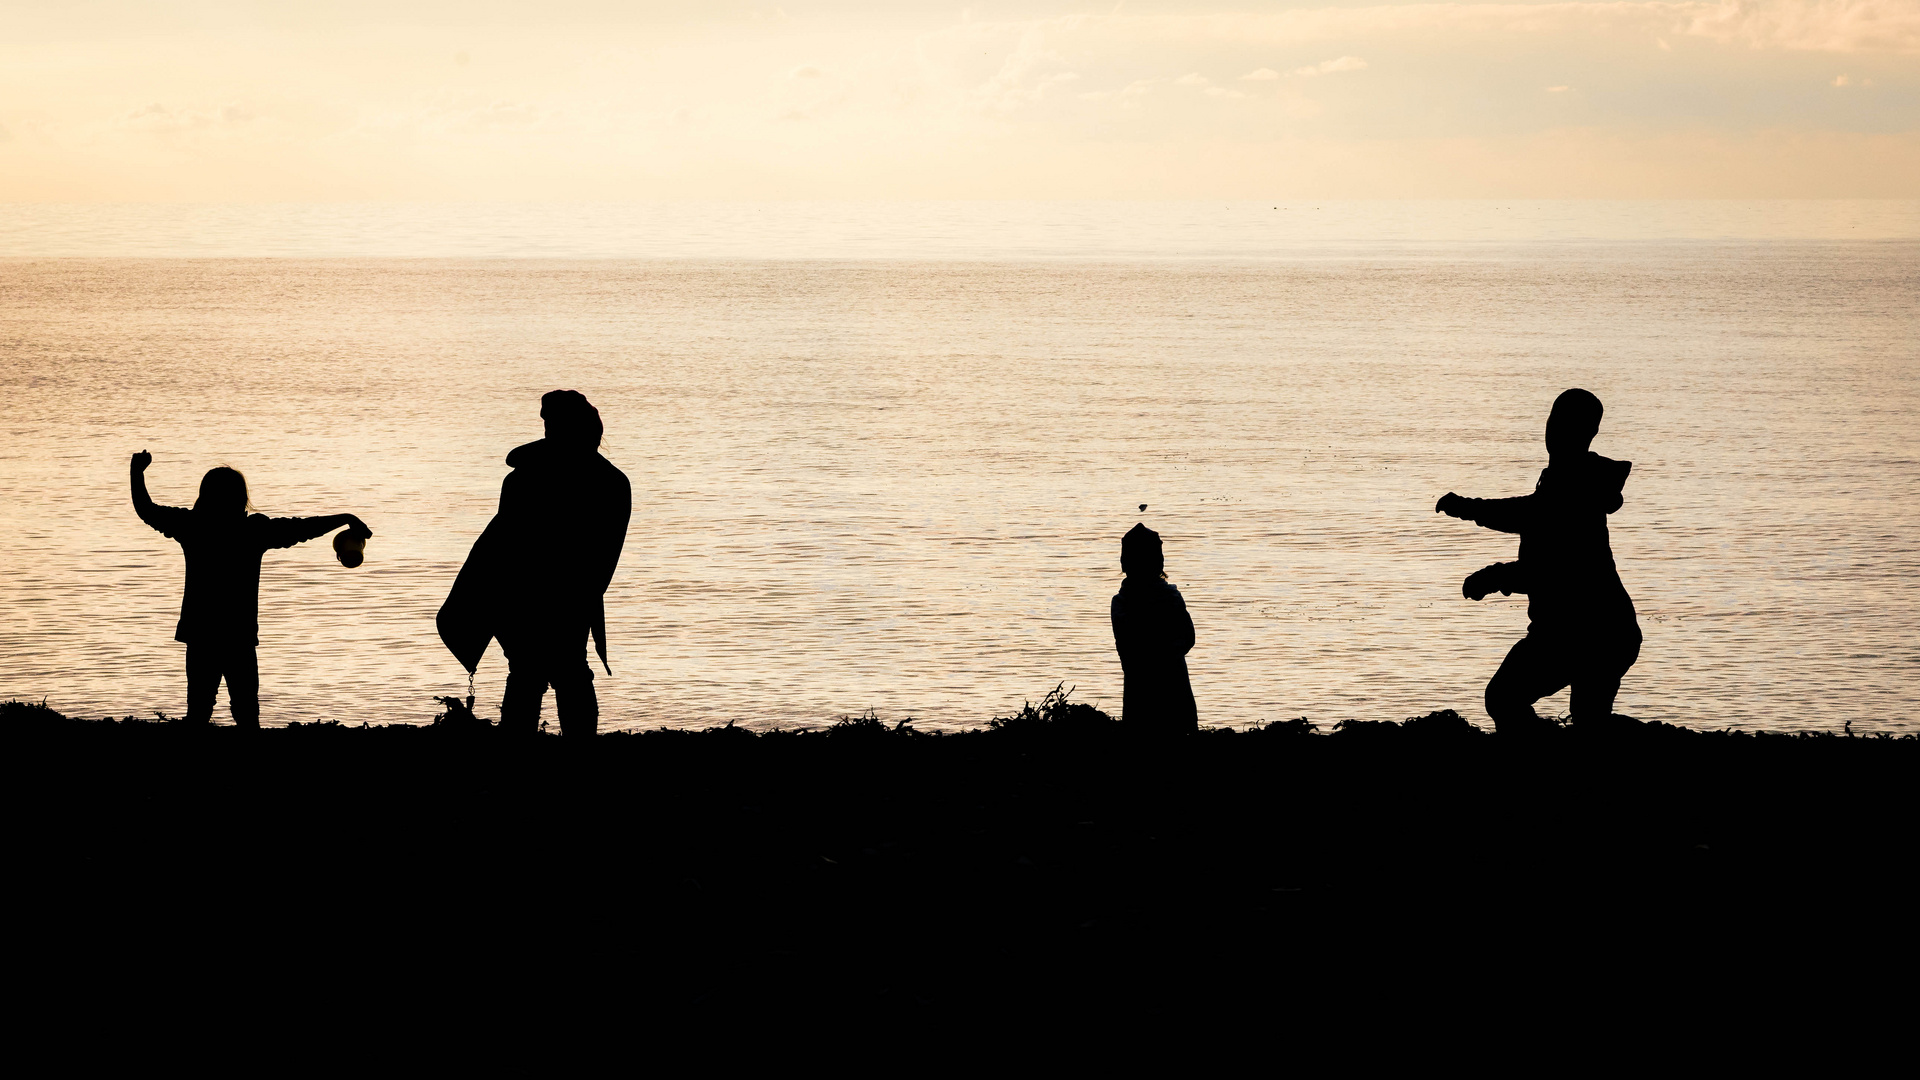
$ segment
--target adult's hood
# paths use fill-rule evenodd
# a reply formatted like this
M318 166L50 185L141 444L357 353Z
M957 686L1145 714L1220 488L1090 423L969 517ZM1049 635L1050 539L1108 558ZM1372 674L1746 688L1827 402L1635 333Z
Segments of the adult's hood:
M548 462L561 455L561 449L543 438L514 448L507 456L506 463L510 468L534 467Z
M1623 488L1632 468L1632 462L1609 459L1589 450L1569 464L1550 466L1544 479L1546 484L1554 486L1570 485L1582 495L1599 503L1606 513L1611 514L1623 506Z

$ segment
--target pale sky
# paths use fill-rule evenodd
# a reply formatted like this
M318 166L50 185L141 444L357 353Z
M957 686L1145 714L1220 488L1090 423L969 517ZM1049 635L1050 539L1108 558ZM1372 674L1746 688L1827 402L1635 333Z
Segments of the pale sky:
M1920 197L1920 0L1788 0L1510 4L1142 3L787 3L781 6L540 0L153 3L130 0L0 0L0 201L606 200L703 198Z

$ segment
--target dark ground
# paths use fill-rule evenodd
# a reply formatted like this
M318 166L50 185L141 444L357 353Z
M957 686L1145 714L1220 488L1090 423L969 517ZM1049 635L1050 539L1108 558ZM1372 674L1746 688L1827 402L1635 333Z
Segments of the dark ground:
M1529 743L1478 733L1447 713L1402 725L1357 723L1325 736L1284 728L1142 741L1113 723L1034 723L959 735L925 735L857 722L824 732L754 735L739 729L606 735L580 748L552 735L508 740L489 731L315 725L255 732L154 722L71 720L33 705L0 705L16 802L15 862L74 896L210 896L272 909L350 899L504 894L535 887L559 895L619 895L630 909L788 913L858 909L931 912L1018 910L1068 923L1166 911L1320 912L1387 896L1568 906L1605 898L1693 907L1762 896L1851 904L1906 901L1917 850L1912 793L1920 740L1705 733L1653 724L1593 734L1572 729Z
M503 987L501 1005L588 986L582 1019L619 1024L632 1015L732 1015L739 1010L984 1009L1044 1027L1057 1009L1177 1010L1193 1025L1218 1003L1298 1009L1269 1022L1299 1033L1333 1017L1475 1014L1491 1031L1520 1022L1464 988L1494 986L1527 1015L1582 1018L1569 993L1683 1028L1702 1002L1815 1003L1889 1001L1862 991L1911 917L1918 837L1912 797L1920 740L1710 733L1633 722L1524 740L1479 733L1451 713L1309 734L1300 724L1150 741L1084 707L1057 704L994 730L931 736L860 721L813 733L651 732L573 741L460 728L304 726L258 732L157 722L72 720L37 705L0 704L8 755L10 897L86 931L37 937L58 951L103 934L170 953L152 972L160 988L213 942L251 958L217 979L221 1001L294 971L353 997L419 1003L423 980Z

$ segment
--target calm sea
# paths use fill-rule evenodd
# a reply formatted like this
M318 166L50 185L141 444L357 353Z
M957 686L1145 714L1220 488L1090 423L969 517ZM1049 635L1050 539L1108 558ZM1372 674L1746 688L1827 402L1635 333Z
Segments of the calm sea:
M179 549L133 516L125 460L149 448L156 499L186 505L207 467L240 467L261 510L277 516L356 512L376 531L361 569L342 569L324 541L268 554L261 589L265 721L423 721L467 679L434 635L433 614L495 505L508 449L540 436L539 394L574 386L602 409L611 459L633 479L637 510L609 603L613 675L598 682L609 726L818 723L870 708L932 727L977 725L1064 681L1079 698L1117 709L1122 684L1107 622L1122 532L1141 519L1166 537L1169 576L1187 595L1200 638L1190 660L1203 723L1398 718L1449 706L1484 724L1480 688L1526 625L1523 597L1470 604L1457 591L1465 573L1513 555L1514 540L1431 512L1439 494L1524 494L1544 463L1541 424L1558 391L1584 385L1608 406L1596 450L1635 463L1612 542L1647 638L1620 711L1700 727L1920 730L1920 203L818 204L591 206L0 206L0 614L0 697L32 698L79 716L184 710L183 647L171 640L183 576ZM486 715L505 680L496 650L476 680Z

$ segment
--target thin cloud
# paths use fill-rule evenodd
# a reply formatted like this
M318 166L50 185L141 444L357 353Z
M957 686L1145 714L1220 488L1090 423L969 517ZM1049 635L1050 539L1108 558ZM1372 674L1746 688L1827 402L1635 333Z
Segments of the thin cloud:
M157 101L129 111L120 118L120 126L130 129L149 132L177 132L240 125L255 118L251 112L235 104L230 104L211 110L173 109Z
M1920 4L1907 0L1802 0L1764 5L1738 3L1680 5L1680 11L1693 10L1683 25L1683 32L1725 43L1741 43L1753 47L1811 51L1920 53Z
M1239 77L1243 81L1273 81L1282 78L1280 73L1270 68L1262 67Z
M1351 7L1300 8L1264 14L1070 16L992 25L1046 37L1085 34L1112 41L1197 42L1233 41L1243 45L1295 45L1384 34L1466 31L1496 36L1591 32L1637 26L1658 41L1680 34L1759 48L1815 51L1920 53L1920 4L1910 0L1697 0L1690 2L1645 0L1638 2L1492 3L1420 3ZM978 30L989 24L971 23L966 28Z
M1319 64L1295 69L1293 74L1298 77L1314 77L1328 74L1366 69L1369 65L1365 60L1354 56L1344 56L1324 61Z

